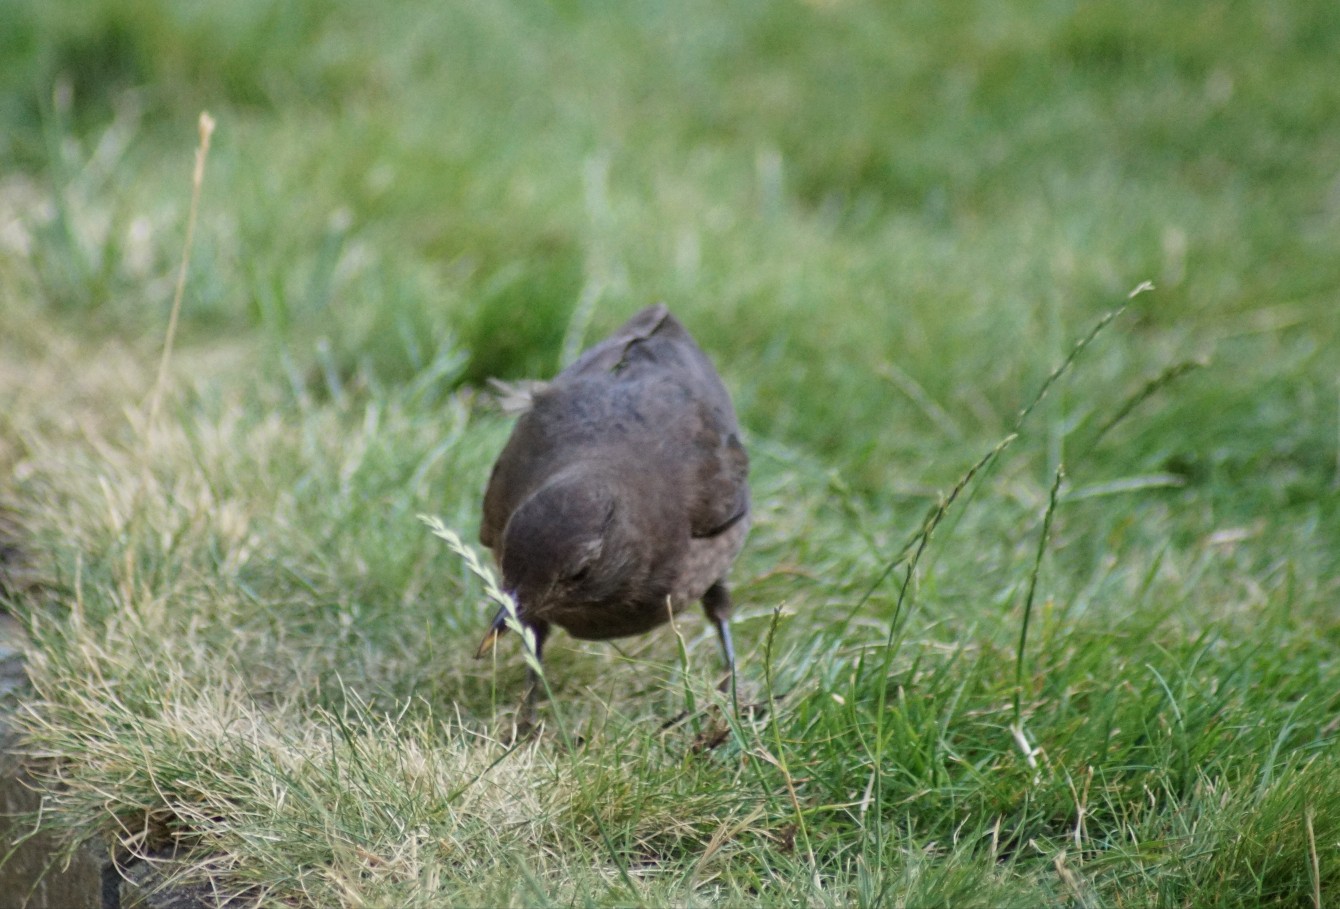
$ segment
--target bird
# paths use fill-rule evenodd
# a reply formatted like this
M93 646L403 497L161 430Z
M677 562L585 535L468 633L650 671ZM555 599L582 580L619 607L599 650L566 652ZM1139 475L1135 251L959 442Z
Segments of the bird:
M531 383L512 393L512 406L524 408L494 465L483 497L480 542L492 552L521 624L533 633L536 666L554 625L583 640L605 640L648 633L697 599L715 628L733 694L736 657L729 625L732 605L726 574L744 545L750 525L749 462L730 395L709 358L663 303L642 309L608 337L590 347L548 383ZM507 607L498 609L475 656L486 656L506 629ZM524 704L532 709L542 681L532 668Z

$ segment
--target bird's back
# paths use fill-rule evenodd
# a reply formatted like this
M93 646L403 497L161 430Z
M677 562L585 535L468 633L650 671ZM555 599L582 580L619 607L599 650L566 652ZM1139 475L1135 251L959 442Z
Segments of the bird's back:
M681 324L661 304L642 310L611 336L588 349L550 383L533 394L530 409L521 416L495 466L485 496L481 541L497 552L508 518L521 503L561 472L575 467L608 472L611 482L635 488L650 518L687 524L685 537L709 537L738 520L748 510L747 457L738 438L738 424L727 392L710 361Z

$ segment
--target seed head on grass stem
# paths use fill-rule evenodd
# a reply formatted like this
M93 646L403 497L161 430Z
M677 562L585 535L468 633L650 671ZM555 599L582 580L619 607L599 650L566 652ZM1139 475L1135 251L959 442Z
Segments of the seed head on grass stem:
M165 386L185 289L204 175L204 169L215 124L214 120L208 113L202 111L198 120L199 144L196 152L192 183L192 191L183 246L172 304L156 381L150 402L147 425L151 427L156 420Z
M1021 724L1021 695L1023 684L1023 672L1028 631L1036 593L1038 578L1058 503L1059 493L1065 474L1064 465L1057 468L1051 488L1047 507L1026 594L1019 638L1016 654L1015 677L1013 704L1015 724Z
M514 599L502 589L492 571L485 567L473 549L465 544L460 535L434 516L419 515L419 519L458 556L465 562L467 569L483 583L486 596L504 610L506 623L509 629L521 635L524 643L523 652L526 664L544 687L560 737L566 750L575 754L576 746L561 709L552 697L552 692L537 654L534 632L519 620ZM628 869L626 860L616 849L604 822L597 812L593 819L610 859L614 863L621 880L636 903L641 904L641 894Z
M899 651L911 604L909 596L919 563L928 549L933 534L955 503L978 475L994 468L1003 452L1017 439L1025 421L1044 399L1053 385L1067 373L1080 355L1130 304L1124 303L1100 318L1086 335L1077 342L1066 357L1045 379L1030 402L1020 410L1010 433L970 467L924 522L922 526L896 557L889 561L873 583L842 620L843 628L898 566L906 559L906 570L896 598L884 648L880 671L886 678L892 666L894 655ZM877 701L877 725L873 758L872 787L875 804L882 804L884 777L883 770L885 714L887 699L887 685L880 685ZM1045 545L1063 473L1059 469L1053 487L1040 548ZM1022 672L1023 639L1022 635L1016 667L1015 714L1019 717L1018 674ZM1145 281L1128 293L1128 300L1152 288L1152 283ZM875 825L876 849L882 849L882 825ZM1031 608L1033 589L1031 584L1023 632L1026 636L1028 612ZM1032 575L1035 584L1041 556L1041 549Z
M419 515L419 519L428 527L433 534L447 543L449 549L463 560L468 570L482 582L486 597L504 610L507 628L520 635L524 642L523 653L528 667L543 680L543 667L535 654L536 644L534 632L519 620L514 599L501 588L494 573L482 563L474 550L465 543L457 532L448 527L436 516Z

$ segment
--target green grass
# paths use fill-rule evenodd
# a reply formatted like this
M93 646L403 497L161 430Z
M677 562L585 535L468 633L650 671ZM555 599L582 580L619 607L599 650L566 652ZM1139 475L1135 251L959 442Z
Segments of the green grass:
M1340 895L1340 258L1340 17L1331 4L1024 2L945 6L844 2L782 5L401 4L392 12L345 3L15 2L0 46L0 501L15 518L27 582L2 594L27 627L34 694L20 719L32 765L53 784L40 823L73 839L101 831L135 852L180 848L184 873L273 905L1316 905ZM417 518L432 514L473 540L482 488L509 423L474 391L486 377L544 376L639 306L666 300L714 357L736 397L753 459L755 530L733 574L744 702L767 707L734 719L717 691L714 635L701 619L614 646L554 640L542 735L509 745L525 664L514 637L492 662L470 659L490 613L481 580ZM185 230L197 114L217 119L164 410L147 420Z

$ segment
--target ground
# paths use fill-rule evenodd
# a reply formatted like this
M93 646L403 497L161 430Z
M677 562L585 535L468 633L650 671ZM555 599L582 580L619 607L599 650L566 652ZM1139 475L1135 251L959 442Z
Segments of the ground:
M13 1L0 48L0 597L23 628L32 693L18 721L29 768L51 788L39 824L71 841L97 833L132 851L178 847L187 877L268 905L1322 905L1340 886L1340 287L1340 13L1322 0L1275 4L1023 1L945 6L841 0L738 7L424 2L400 5ZM511 741L525 663L514 636L487 661L470 658L492 612L477 531L480 494L511 420L481 393L487 378L545 377L644 304L665 300L713 357L736 400L752 459L755 528L733 575L744 706L737 716L716 689L715 638L700 616L617 646L553 639L541 733ZM215 120L185 269L200 112ZM420 517L437 518L475 552L453 551ZM180 318L164 355L179 274Z

